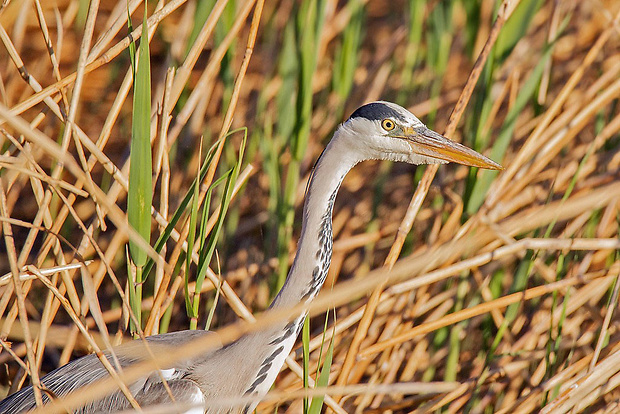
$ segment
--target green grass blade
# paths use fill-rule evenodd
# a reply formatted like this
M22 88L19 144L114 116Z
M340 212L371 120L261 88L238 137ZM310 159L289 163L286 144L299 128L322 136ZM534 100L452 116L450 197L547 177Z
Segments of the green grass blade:
M189 289L192 258L192 254L195 241L196 227L199 205L198 205L200 190L200 169L199 167L193 185L193 192L190 216L189 225L189 230L187 238L187 248L185 272L185 281L184 285L186 309L188 314L192 318L191 312L192 306ZM201 147L199 151L201 153ZM201 158L199 154L199 159Z
M449 336L447 339L449 344L448 355L446 361L446 366L444 376L444 380L448 382L456 380L459 367L459 359L461 356L462 339L464 330L465 323L459 323L450 328ZM452 312L457 312L463 309L466 297L469 291L470 286L468 277L461 276L458 285L455 305Z
M329 377L333 359L334 348L335 328L334 324L334 330L327 353L326 352L325 360L321 369L321 371L316 381L316 387L327 387L329 383ZM312 400L312 402L308 411L309 414L320 414L321 412L324 401L325 396L315 396Z
M430 87L430 95L431 99L436 100L439 96L443 82L443 77L446 72L447 66L449 60L454 33L453 20L454 7L453 2L447 2L438 2L432 10L427 19L428 23L427 40L428 45L427 54L427 63L434 73L434 77ZM427 123L432 126L436 115L436 104L434 104L427 118Z
M503 125L502 130L493 146L490 158L496 160L500 160L504 157L513 134L519 114L523 111L526 106L535 93L543 73L544 68L547 61L551 55L552 49L550 46L545 52L528 79L524 84L519 93L514 105L509 112ZM472 214L476 212L482 203L491 184L498 173L486 170L481 172L473 187L466 209L467 213Z
M221 292L221 288L223 280L221 280L221 269L219 263L219 258L216 251L216 256L218 267L218 275L220 275L220 282L216 288L215 295L212 306L211 307L207 319L204 330L210 330L211 325L215 314L215 312Z
M554 40L547 44L538 63L521 89L513 106L508 113L505 120L500 133L492 148L491 158L499 161L503 159L508 147L515 128L517 119L537 91L546 65L549 60L557 42L564 31L570 19L568 15L561 23ZM480 207L492 182L498 174L487 170L481 172L479 176L475 178L477 169L472 169L471 173L474 177L472 189L466 203L466 212L471 215ZM488 99L484 104L483 116L479 119L475 148L480 149L482 141L487 141L479 135L481 126L486 122L486 115L492 104ZM506 57L506 52L501 50L512 50L514 41L505 40L506 44L494 46L499 50L494 53L495 59L504 61ZM519 26L518 33L526 29ZM510 21L516 16L512 14ZM523 20L518 25L524 25ZM532 5L536 10L538 6ZM502 33L508 28L504 27ZM491 79L486 80L491 84Z
M304 389L309 390L309 353L310 331L310 324L309 319L310 318L306 317L303 324L302 333L302 341L303 363L303 385ZM303 412L307 414L309 413L309 401L308 397L304 397L303 406Z
M276 135L279 139L278 146L284 145L283 140L289 140L293 133L297 119L297 115L295 103L297 98L298 88L299 59L297 57L298 52L296 42L295 21L291 19L284 29L281 56L279 61L277 70L282 82L276 97L277 114ZM282 148L277 148L278 154Z
M129 188L127 204L129 224L136 229L146 242L150 242L152 193L152 165L150 137L151 91L150 68L150 59L148 43L147 15L145 8L139 57L134 78L133 112L132 119L132 132L130 154ZM147 253L137 245L129 241L132 262L139 267L143 267L147 259Z
M136 46L135 41L131 41L129 45L128 49L130 57L130 61L132 68L132 72L135 80L136 66ZM129 7L129 3L127 3L127 15L128 33L132 33L134 29L133 26L130 12Z
M135 67L132 124L132 133L130 151L130 160L129 183L127 203L128 222L146 242L150 244L151 224L152 184L152 160L150 140L151 90L150 67L150 58L148 38L147 13L147 8L145 7L139 53L139 59ZM129 245L130 258L135 267L135 285L130 291L130 302L139 324L141 320L141 304L143 276L142 270L148 259L146 251L130 240ZM132 322L131 330L135 333L136 329Z
M158 254L169 239L173 230L183 215L192 199L194 187L196 184L196 179L191 185L180 204L170 219L166 227L155 244L154 249ZM199 182L203 180L212 161L215 149L219 143L217 140L209 150L206 158L201 168ZM149 258L144 268L144 275L148 276L154 264L153 260ZM236 132L235 130L230 133Z
M196 5L196 9L194 14L194 18L192 30L188 38L186 52L186 56L187 54L196 40L215 4L215 0L198 0Z
M424 23L424 13L426 2L422 0L408 0L409 14L409 29L407 45L405 53L405 60L401 75L402 87L398 94L397 102L403 105L407 105L409 95L412 91L414 76L414 68L418 62Z
M317 65L319 39L323 28L326 0L311 0L301 4L301 9L297 16L297 30L299 34L298 52L299 56L299 79L296 106L297 113L295 126L290 146L292 158L289 164L285 182L285 186L278 213L278 255L280 263L277 280L274 292L281 288L288 272L288 248L292 235L292 230L294 222L294 212L295 198L298 186L301 163L306 150L309 138L312 114L312 100L313 96L312 81Z
M334 70L332 85L333 89L339 96L342 102L347 98L353 85L353 77L357 67L358 53L362 37L362 25L364 20L363 5L360 0L353 0L348 3L347 7L352 9L351 13L352 15L350 20L344 31L341 44L335 55Z
M228 107L234 86L235 75L235 71L233 63L235 62L236 41L233 40L223 57L220 64L220 77L223 83L224 89L222 97L222 107ZM217 46L223 41L233 25L236 17L236 1L229 0L225 7L223 12L219 19L216 27L214 40ZM234 157L234 151L230 151L233 159Z
M221 180L226 179L226 182L222 197L221 205L215 225L213 229L209 235L206 234L206 228L208 213L208 207L203 210L203 220L201 226L200 238L201 242L197 274L195 288L195 292L192 301L192 307L191 314L193 318L197 318L199 308L200 294L201 289L218 240L220 236L233 194L234 186L241 168L243 160L245 148L247 143L247 129L243 129L244 134L239 151L238 160L235 166L227 173L214 183L209 190L212 190ZM197 323L197 319L192 319L190 328L195 329Z
M196 282L193 295L189 293L189 278L186 279L185 284L187 314L190 319L190 329L197 329L199 305L200 290L202 286L202 282L198 282L201 278L203 281L206 274L206 268L204 265L206 255L204 247L206 236L206 225L208 220L213 192L219 185L230 177L231 169L222 176L215 180L207 191L202 209L202 214L199 237L200 241L199 254L196 276Z
M496 56L502 61L511 53L515 46L524 36L536 12L544 2L541 0L521 0L505 24L497 38L494 50Z

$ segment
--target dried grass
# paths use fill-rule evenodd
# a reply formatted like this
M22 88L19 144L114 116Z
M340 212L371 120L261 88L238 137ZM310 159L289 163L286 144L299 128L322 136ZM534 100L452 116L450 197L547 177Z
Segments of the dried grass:
M357 167L344 182L334 218L335 250L327 285L309 310L317 318L310 343L310 371L316 373L323 336L336 339L329 388L302 391L301 351L294 352L258 412L298 412L304 396L327 393L326 405L336 412L580 412L612 412L618 408L620 377L620 320L618 316L618 248L620 92L620 5L613 1L543 2L509 56L489 75L482 70L487 60L499 61L492 47L506 21L492 18L496 1L481 0L473 30L463 3L455 3L448 27L438 30L435 13L444 2L424 3L420 44L408 44L414 30L404 12L417 2L326 1L324 29L319 33L316 70L312 73L312 112L308 148L299 165L300 181L293 195L299 208L312 163L338 122L356 106L370 99L396 100L405 90L407 106L438 130L490 154L499 151L499 138L550 41L555 43L532 98L517 113L501 163L507 168L495 177L453 166L426 169L423 177L411 167L370 163ZM143 335L188 327L182 296L189 214L182 216L160 254L126 225L131 74L128 58L127 13L142 16L142 2L91 2L87 19L78 1L45 2L13 0L0 6L0 219L2 226L0 277L0 361L5 365L0 377L9 393L76 356L122 342L131 313L126 295L126 246L129 238L142 245L156 262L141 304L145 319ZM156 186L152 211L155 236L166 228L202 161L197 150L202 135L206 149L220 140L200 193L236 161L240 135L227 135L232 128L249 128L248 164L237 179L227 223L202 291L202 324L219 289L221 293L213 321L224 343L294 313L289 311L252 316L269 305L270 283L284 264L275 259L278 216L273 204L284 185L278 174L292 164L288 137L278 136L282 114L279 93L290 86L277 65L298 57L284 46L286 28L304 2L218 1L189 45L198 2L176 0L149 6L154 105L151 120ZM358 7L362 8L367 19L352 71L353 91L342 99L333 84L337 50ZM156 357L62 401L69 408L140 376L158 364L218 345L209 337L174 354ZM450 35L443 68L428 58L436 33ZM402 73L409 48L417 50L411 85L404 85ZM471 211L472 188L489 181L481 207ZM337 316L323 333L323 317L334 306ZM499 16L509 16L519 2L503 2ZM213 202L209 230L213 229L220 206ZM284 240L291 258L295 241ZM473 136L481 120L479 142ZM59 412L48 406L37 412ZM130 36L139 39L139 25Z

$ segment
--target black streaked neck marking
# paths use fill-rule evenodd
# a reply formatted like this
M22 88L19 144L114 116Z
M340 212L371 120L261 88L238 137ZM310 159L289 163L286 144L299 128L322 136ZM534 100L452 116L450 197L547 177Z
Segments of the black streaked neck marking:
M336 189L329 198L327 210L323 216L318 236L319 242L319 248L316 254L317 265L313 270L311 279L307 289L303 296L304 299L312 299L318 294L327 276L331 261L333 246L332 216L333 208L338 189Z

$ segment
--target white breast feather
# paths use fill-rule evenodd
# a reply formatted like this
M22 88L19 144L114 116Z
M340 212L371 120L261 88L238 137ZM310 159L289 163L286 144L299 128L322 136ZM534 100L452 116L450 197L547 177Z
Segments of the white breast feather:
M204 414L205 410L205 400L203 394L197 386L195 392L192 396L190 403L194 406L188 410L187 410L182 414Z

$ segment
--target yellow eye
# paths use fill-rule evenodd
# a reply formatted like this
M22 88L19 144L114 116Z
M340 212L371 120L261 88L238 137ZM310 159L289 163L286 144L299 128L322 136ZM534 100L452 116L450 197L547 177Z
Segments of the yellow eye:
M390 131L394 129L395 127L395 123L390 119L384 119L382 122L382 126L386 131Z

